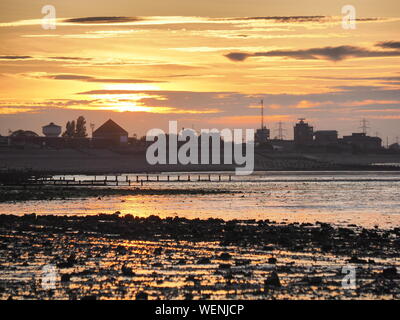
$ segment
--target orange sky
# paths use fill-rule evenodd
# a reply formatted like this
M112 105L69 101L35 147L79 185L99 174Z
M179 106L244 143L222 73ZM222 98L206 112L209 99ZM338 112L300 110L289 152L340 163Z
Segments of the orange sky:
M399 135L400 107L400 72L399 68L400 54L400 5L398 1L384 0L379 1L359 0L352 1L357 13L356 29L343 30L341 11L344 1L303 1L301 6L294 0L204 1L167 0L163 1L46 1L1 0L0 9L0 134L5 135L9 130L28 129L41 133L40 127L51 121L64 126L66 121L84 115L89 123L95 123L97 127L111 117L133 134L143 135L148 129L156 127L167 129L168 120L178 120L181 127L207 128L214 127L250 128L259 126L259 101L264 98L267 123L272 130L280 120L285 123L289 138L292 134L292 126L298 117L305 117L318 129L338 129L341 135L359 130L359 119L368 118L372 134L378 131L380 136L393 140ZM56 30L43 30L41 7L48 4L54 5L57 17Z

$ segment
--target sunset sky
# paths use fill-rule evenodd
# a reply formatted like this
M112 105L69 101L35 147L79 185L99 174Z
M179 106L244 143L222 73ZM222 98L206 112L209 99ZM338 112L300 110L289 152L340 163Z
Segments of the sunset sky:
M291 138L293 124L302 116L317 129L338 129L340 135L358 132L361 118L369 119L371 136L378 133L385 141L387 135L392 143L400 133L400 2L396 0L355 0L351 1L291 0L201 0L164 0L160 1L108 0L85 1L79 0L0 0L0 135L7 135L9 130L28 129L40 133L43 125L54 122L64 127L67 121L82 115L97 127L111 117L132 134L144 135L151 128L167 128L169 120L178 120L180 127L209 128L259 128L259 102L264 99L267 126L274 131L279 121L284 122L287 138ZM56 7L57 21L55 30L42 29L42 8L45 4ZM343 29L341 7L348 4L354 5L357 14L356 29Z

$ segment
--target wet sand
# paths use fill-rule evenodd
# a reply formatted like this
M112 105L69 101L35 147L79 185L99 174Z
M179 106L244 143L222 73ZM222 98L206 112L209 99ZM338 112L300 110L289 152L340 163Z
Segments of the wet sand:
M400 227L388 230L370 229L355 226L339 227L323 223L311 224L287 224L264 220L241 220L225 221L218 219L207 220L178 218L161 219L156 216L141 218L116 213L111 215L83 216L38 216L33 214L24 216L0 215L0 299L220 299L400 299L399 259L400 247ZM57 272L56 289L47 290L41 286L41 268L45 265L55 265ZM341 286L345 275L343 267L356 267L356 287L352 289Z
M15 202L37 200L62 200L78 198L80 199L89 198L97 198L107 196L124 196L147 195L197 195L239 193L239 191L232 191L217 189L192 189L188 188L176 189L148 189L136 187L129 188L117 187L113 188L109 187L75 187L49 186L42 186L0 186L0 202Z

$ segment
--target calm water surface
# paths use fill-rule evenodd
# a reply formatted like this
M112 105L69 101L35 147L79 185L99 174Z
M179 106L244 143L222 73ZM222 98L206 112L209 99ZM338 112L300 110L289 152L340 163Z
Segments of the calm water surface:
M27 213L73 215L85 214L112 213L119 211L123 214L131 214L138 216L158 215L162 217L177 216L192 218L221 218L226 220L237 219L270 219L282 222L329 222L342 225L355 224L371 227L376 225L382 228L396 227L400 226L400 172L265 172L243 177L233 176L229 183L229 173L221 173L221 183L217 173L211 173L212 182L197 182L199 174L190 174L192 182L178 182L177 173L169 173L171 182L145 182L142 188L183 189L219 189L233 191L225 194L191 195L162 195L112 196L99 199L95 198L46 201L34 201L0 204L0 213L23 214ZM126 175L121 175L119 179L121 188L125 188ZM136 175L128 175L133 182L131 188L140 186L136 181ZM77 180L94 179L87 176L74 176ZM208 174L200 173L202 181L208 179ZM181 179L187 179L188 173L179 173ZM159 180L166 180L167 174L163 174ZM145 175L138 178L146 180ZM151 179L155 180L155 175L151 175ZM96 179L105 179L99 175Z

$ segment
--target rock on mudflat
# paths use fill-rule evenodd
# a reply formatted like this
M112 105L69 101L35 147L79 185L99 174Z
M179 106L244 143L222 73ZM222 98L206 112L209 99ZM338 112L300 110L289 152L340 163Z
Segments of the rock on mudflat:
M177 263L175 264L180 265L186 265L186 260L184 259L179 259Z
M69 282L71 278L71 274L62 274L61 277L61 282Z
M267 287L281 287L281 283L278 274L274 270L270 275L264 282L264 286Z
M95 295L87 295L89 296L85 296L80 299L82 300L97 300L97 296Z
M123 266L121 270L123 275L126 276L130 277L135 275L135 273L134 273L132 268L125 266Z
M194 296L192 293L186 293L185 296L185 300L193 300Z
M398 276L397 272L397 268L393 266L394 267L390 267L383 270L382 274L384 278L391 279L396 278Z
M123 255L127 254L127 250L126 247L119 245L116 249L117 253Z
M242 266L249 265L251 264L251 260L249 259L238 259L236 260L235 261L235 265L238 266Z
M273 257L272 257L268 259L268 263L271 264L276 264L277 263L277 259Z
M211 260L208 258L202 258L198 260L197 263L198 264L211 264Z
M64 261L57 264L57 267L60 268L72 268L74 265L78 263L78 262L75 255L73 254L72 254Z
M368 262L367 260L358 258L357 256L352 256L348 261L348 262L358 264L367 264Z
M146 292L142 291L141 291L137 293L136 296L136 300L148 300L148 294Z
M232 257L229 253L225 252L223 253L218 257L222 260L230 260Z
M324 281L322 277L316 276L310 277L306 276L302 279L302 283L303 282L311 286L317 286L322 285Z
M218 268L220 269L227 270L225 269L230 269L231 267L231 265L229 264L220 264Z

